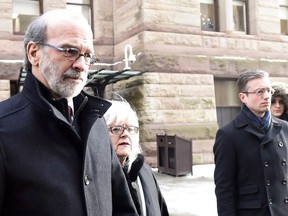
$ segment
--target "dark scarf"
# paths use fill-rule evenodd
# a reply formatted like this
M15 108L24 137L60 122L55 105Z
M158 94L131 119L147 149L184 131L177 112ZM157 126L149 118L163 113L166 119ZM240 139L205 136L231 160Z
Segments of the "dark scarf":
M260 118L255 115L244 103L241 110L241 111L247 118L251 120L252 124L265 131L266 133L268 130L270 125L271 119L271 115L270 111L267 111L264 116L263 118Z

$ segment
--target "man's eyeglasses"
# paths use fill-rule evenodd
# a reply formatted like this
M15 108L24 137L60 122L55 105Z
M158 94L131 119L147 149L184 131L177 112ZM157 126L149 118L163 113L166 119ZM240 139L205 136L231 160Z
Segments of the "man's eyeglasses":
M274 89L270 88L261 88L259 89L258 89L253 92L243 92L241 93L250 94L256 94L258 96L262 96L266 91L270 94L273 95L275 91Z
M76 61L79 57L84 56L85 62L87 65L91 65L95 64L95 63L100 60L93 54L91 53L83 53L85 54L80 53L80 51L76 48L70 47L72 48L63 48L56 46L43 42L44 43L41 42L37 43L44 46L48 46L57 50L60 52L64 52L64 56L69 60L72 61Z
M112 134L120 135L123 134L124 130L128 129L127 130L130 135L134 135L138 133L139 132L139 128L135 126L124 127L122 126L113 126L115 127L110 127L109 130Z

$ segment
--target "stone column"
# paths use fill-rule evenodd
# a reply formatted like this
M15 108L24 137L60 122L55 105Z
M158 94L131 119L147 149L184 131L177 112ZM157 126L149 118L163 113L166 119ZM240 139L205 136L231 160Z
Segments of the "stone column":
M220 32L225 32L230 33L228 32L233 32L234 29L233 24L233 7L232 0L219 0L219 14Z

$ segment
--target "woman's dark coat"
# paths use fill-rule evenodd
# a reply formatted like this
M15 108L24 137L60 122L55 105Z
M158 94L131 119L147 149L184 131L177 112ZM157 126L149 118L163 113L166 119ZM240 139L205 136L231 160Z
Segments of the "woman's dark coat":
M102 216L117 215L121 216L136 215L136 211L130 196L126 181L117 157L112 148L106 124L102 117L111 104L104 100L87 95L83 92L74 99L75 113L73 126L67 121L63 110L67 108L67 99L51 102L54 106L48 103L50 95L29 71L22 92L4 102L0 103L0 216Z
M150 166L144 163L141 169L140 170L139 175L141 182L145 198L146 208L146 212L147 216L169 216L168 211L166 203L163 197L157 182L153 174Z
M287 185L288 171L287 163L288 159L288 153L287 149L288 141L288 127L287 122L272 117L272 122L269 130L266 135L248 121L248 120L241 112L233 121L223 128L218 130L214 147L215 161L215 169L214 178L216 186L215 190L217 198L218 216L287 216L288 208L288 189Z

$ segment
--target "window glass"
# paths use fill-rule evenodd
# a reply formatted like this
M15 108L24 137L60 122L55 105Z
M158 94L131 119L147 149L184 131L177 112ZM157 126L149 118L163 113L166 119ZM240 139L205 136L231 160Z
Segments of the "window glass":
M288 34L288 27L287 29L288 21L288 1L282 1L284 0L280 1L280 11L279 15L280 21L280 26L281 34L286 35Z
M233 17L234 27L234 31L237 31L246 32L246 7L245 2L237 0L234 0L233 3Z
M83 14L88 21L90 25L92 25L91 20L91 9L90 0L68 0L67 3L66 8L68 9L76 12L79 13L79 12Z
M239 112L241 108L241 102L238 95L238 91L236 83L237 82L236 80L216 79L214 80L215 88L216 106L217 116L217 120L219 127L221 127L225 125L231 121Z
M236 80L216 79L214 82L215 86L216 106L239 106L241 103L238 96L238 91L236 83Z
M212 0L201 0L200 3L200 12L201 26L201 30L208 31L216 31L216 23L215 14L214 1Z
M28 26L31 22L34 19L40 15L40 7L39 0L13 0L13 11L12 15L13 23L13 33L16 34L24 34Z
M90 4L90 0L67 0L67 5L68 3L71 4L71 3L78 4Z

